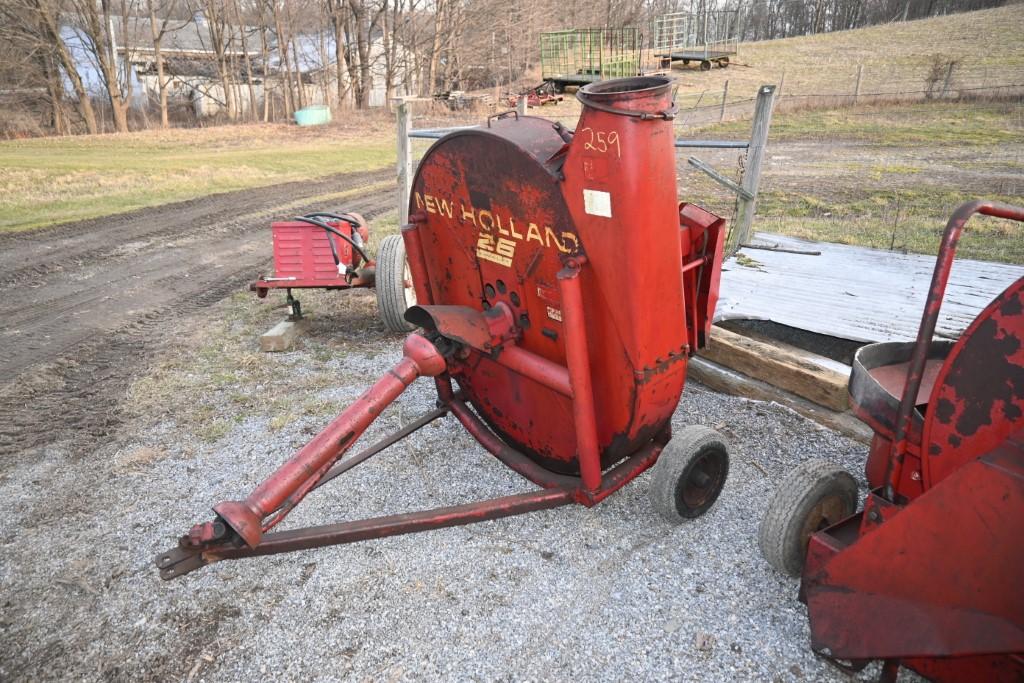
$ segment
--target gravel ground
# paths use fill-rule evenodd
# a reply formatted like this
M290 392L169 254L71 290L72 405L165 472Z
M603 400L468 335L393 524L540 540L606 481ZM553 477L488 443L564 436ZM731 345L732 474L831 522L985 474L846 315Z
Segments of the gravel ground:
M673 420L677 429L694 422L719 428L731 441L732 467L724 494L707 516L673 527L656 515L648 500L649 472L592 510L574 506L470 526L268 558L220 563L169 583L160 581L151 560L194 522L207 519L213 502L242 496L327 422L328 415L305 415L274 431L266 416L246 417L213 444L196 439L169 417L133 425L129 436L89 454L76 453L70 441L25 452L0 475L0 679L137 679L230 681L266 677L276 680L536 679L541 680L849 680L810 653L805 609L796 599L798 582L771 572L756 547L757 526L774 486L788 470L806 458L827 456L857 474L863 469L864 448L779 406L721 395L691 382ZM530 485L488 455L449 417L427 427L306 500L287 523L289 527L452 504L529 490ZM376 345L322 361L338 377L377 376L398 358L399 340L386 337ZM381 435L434 406L433 383L420 380L370 430L368 439ZM266 356L283 373L301 374L311 361L308 351ZM347 381L318 395L329 404L357 397L366 384Z

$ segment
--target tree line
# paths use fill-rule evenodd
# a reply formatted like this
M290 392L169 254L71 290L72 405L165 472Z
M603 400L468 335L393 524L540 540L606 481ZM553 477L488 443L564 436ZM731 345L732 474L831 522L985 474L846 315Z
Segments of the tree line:
M373 93L386 105L396 93L426 95L452 90L515 89L536 76L541 32L567 28L637 26L650 37L657 18L674 11L737 10L740 41L763 40L839 30L1001 5L1003 0L612 0L597 3L580 0L324 0L3 0L0 4L0 122L0 134L20 127L55 133L126 131L135 126L171 126L175 84L183 79L181 64L204 63L190 85L217 101L220 115L230 121L265 121L287 118L296 110L316 101L337 109L370 107ZM176 37L191 32L199 49L182 50Z

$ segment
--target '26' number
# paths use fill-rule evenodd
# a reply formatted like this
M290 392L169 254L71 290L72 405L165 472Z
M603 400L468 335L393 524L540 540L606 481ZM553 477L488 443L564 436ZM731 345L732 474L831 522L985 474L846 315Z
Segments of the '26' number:
M606 153L614 148L617 158L621 158L621 147L618 133L614 131L607 132L603 131L595 131L589 127L584 127L581 132L585 136L584 145L584 150L593 150L602 153Z

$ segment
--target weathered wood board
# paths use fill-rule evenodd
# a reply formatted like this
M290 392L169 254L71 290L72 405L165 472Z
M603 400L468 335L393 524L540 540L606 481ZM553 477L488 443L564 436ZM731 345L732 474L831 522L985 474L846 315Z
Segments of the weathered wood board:
M810 353L780 342L769 342L752 338L715 326L712 331L708 347L700 351L699 355L718 364L740 372L747 376L763 381L833 410L842 412L848 408L848 392L849 368ZM836 365L846 368L845 372L838 370Z

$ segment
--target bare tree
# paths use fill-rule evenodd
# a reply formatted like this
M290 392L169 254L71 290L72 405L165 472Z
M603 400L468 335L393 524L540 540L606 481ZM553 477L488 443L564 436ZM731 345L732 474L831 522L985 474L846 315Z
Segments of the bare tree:
M231 0L231 7L233 11L233 15L236 25L246 71L246 83L248 91L250 106L249 110L251 119L255 119L257 115L257 101L252 62L248 45L248 38L247 34L249 30L243 19L239 0Z
M125 0L68 0L72 12L67 15L68 21L84 38L82 46L97 67L111 106L111 116L116 132L128 132L128 114L132 97L131 66L131 48L125 39L127 22L135 20L135 1ZM122 40L118 40L115 22L122 27ZM118 59L119 44L124 47L124 59Z
M98 121L92 103L91 97L83 81L73 54L62 34L60 19L61 8L57 0L27 0L26 7L34 12L38 21L36 25L40 41L49 47L55 63L61 68L71 85L75 96L75 105L80 114L88 133L94 134L99 131Z

